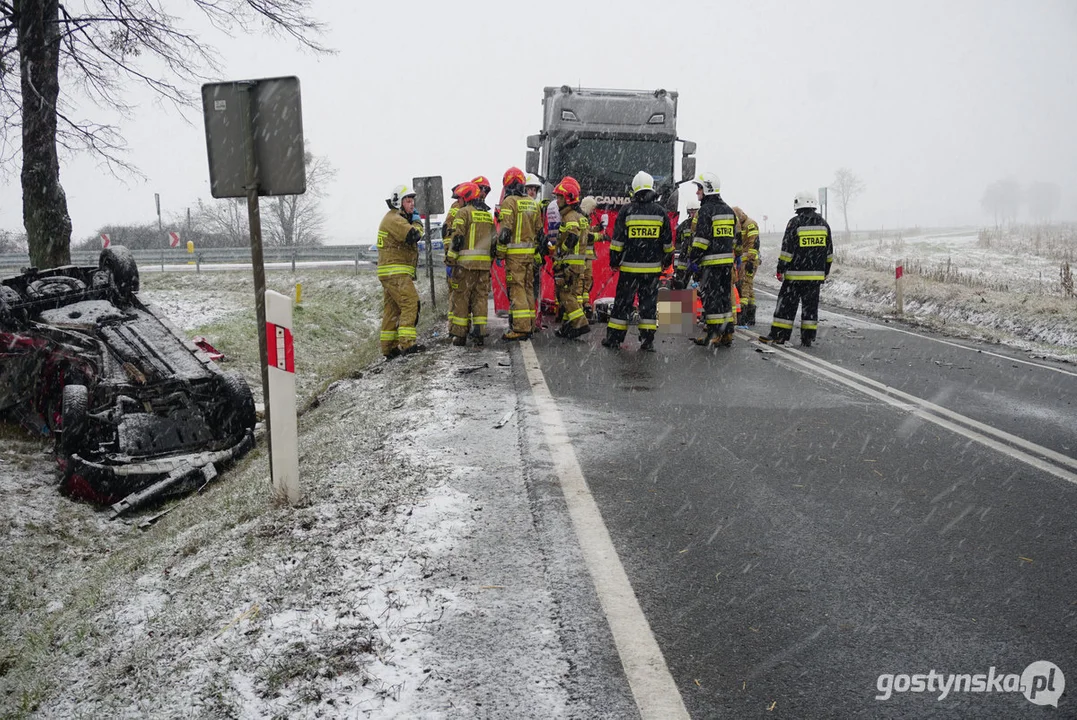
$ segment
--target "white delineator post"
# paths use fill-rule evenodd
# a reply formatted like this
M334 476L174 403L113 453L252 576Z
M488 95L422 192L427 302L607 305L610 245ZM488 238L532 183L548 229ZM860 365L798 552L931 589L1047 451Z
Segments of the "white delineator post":
M270 431L271 468L274 493L292 504L297 503L300 498L294 349L292 335L293 309L292 298L268 289L265 294L266 338L268 375L268 402L267 415L271 418Z
M903 265L901 261L898 261L895 270L896 294L896 311L898 315L903 314Z

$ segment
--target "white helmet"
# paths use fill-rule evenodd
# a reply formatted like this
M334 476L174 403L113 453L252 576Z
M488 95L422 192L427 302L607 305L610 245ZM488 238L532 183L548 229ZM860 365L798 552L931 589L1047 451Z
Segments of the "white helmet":
M704 195L716 195L720 193L720 179L715 173L709 172L701 172L694 181L696 185L702 188Z
M813 209L817 207L817 202L815 193L809 190L804 190L797 193L794 198L794 210L809 208Z
M406 197L413 197L417 194L415 190L405 185L398 185L393 188L387 201L394 209L400 209L402 200Z
M597 206L597 199L593 196L585 196L580 203L580 210L583 215L588 216L594 211Z
M697 197L692 197L687 201L686 211L698 211L700 208L700 203Z
M654 190L654 181L652 176L644 171L639 171L634 177L632 181L632 194L634 195L644 190Z
M542 182L535 174L529 173L526 176L525 187L535 187L542 188Z

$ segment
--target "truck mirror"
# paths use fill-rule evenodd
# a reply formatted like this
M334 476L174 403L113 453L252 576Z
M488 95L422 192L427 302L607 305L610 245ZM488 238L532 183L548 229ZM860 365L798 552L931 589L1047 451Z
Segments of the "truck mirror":
M529 149L536 150L540 149L542 136L540 135L531 135L526 137L526 144Z
M695 154L697 147L697 143L693 141L682 141L683 146L682 151L683 156L687 156Z
M682 158L682 181L686 181L694 179L696 174L696 158L694 157L686 156Z
M528 173L537 175L539 170L539 152L536 150L528 150L526 154L525 165L525 172Z

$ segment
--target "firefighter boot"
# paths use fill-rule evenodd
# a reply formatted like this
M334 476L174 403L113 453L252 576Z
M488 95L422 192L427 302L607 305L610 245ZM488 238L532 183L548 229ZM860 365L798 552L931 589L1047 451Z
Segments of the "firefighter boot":
M426 346L421 344L415 344L403 350L399 353L404 356L426 351Z
M502 340L507 341L522 341L531 339L531 333L522 332L513 330L510 330L502 335Z
M754 326L756 323L756 307L753 303L752 305L748 305L745 311L745 324L749 326Z
M654 337L648 337L643 339L639 348L640 351L647 352L655 352L654 343Z
M452 342L453 346L461 347L466 346L466 336L454 336Z
M694 338L693 341L697 346L707 346L718 336L709 330L702 337Z
M731 347L733 343L734 336L732 332L728 332L722 334L717 340L717 345L724 347Z

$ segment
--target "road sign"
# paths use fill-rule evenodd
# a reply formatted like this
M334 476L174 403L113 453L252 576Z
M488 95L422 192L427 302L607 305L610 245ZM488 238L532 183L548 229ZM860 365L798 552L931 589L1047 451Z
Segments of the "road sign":
M111 243L110 236L105 233L101 233L100 236L102 240L102 248L108 248Z
M416 191L416 211L425 216L444 213L443 185L441 176L413 177L413 184Z
M180 246L180 233L173 231L168 233L170 247L175 248Z
M294 195L305 193L305 161L299 79L293 76L202 85L202 94L212 194L215 198L246 197L248 180L247 137L254 138L255 176L259 196ZM245 119L249 101L249 122Z

